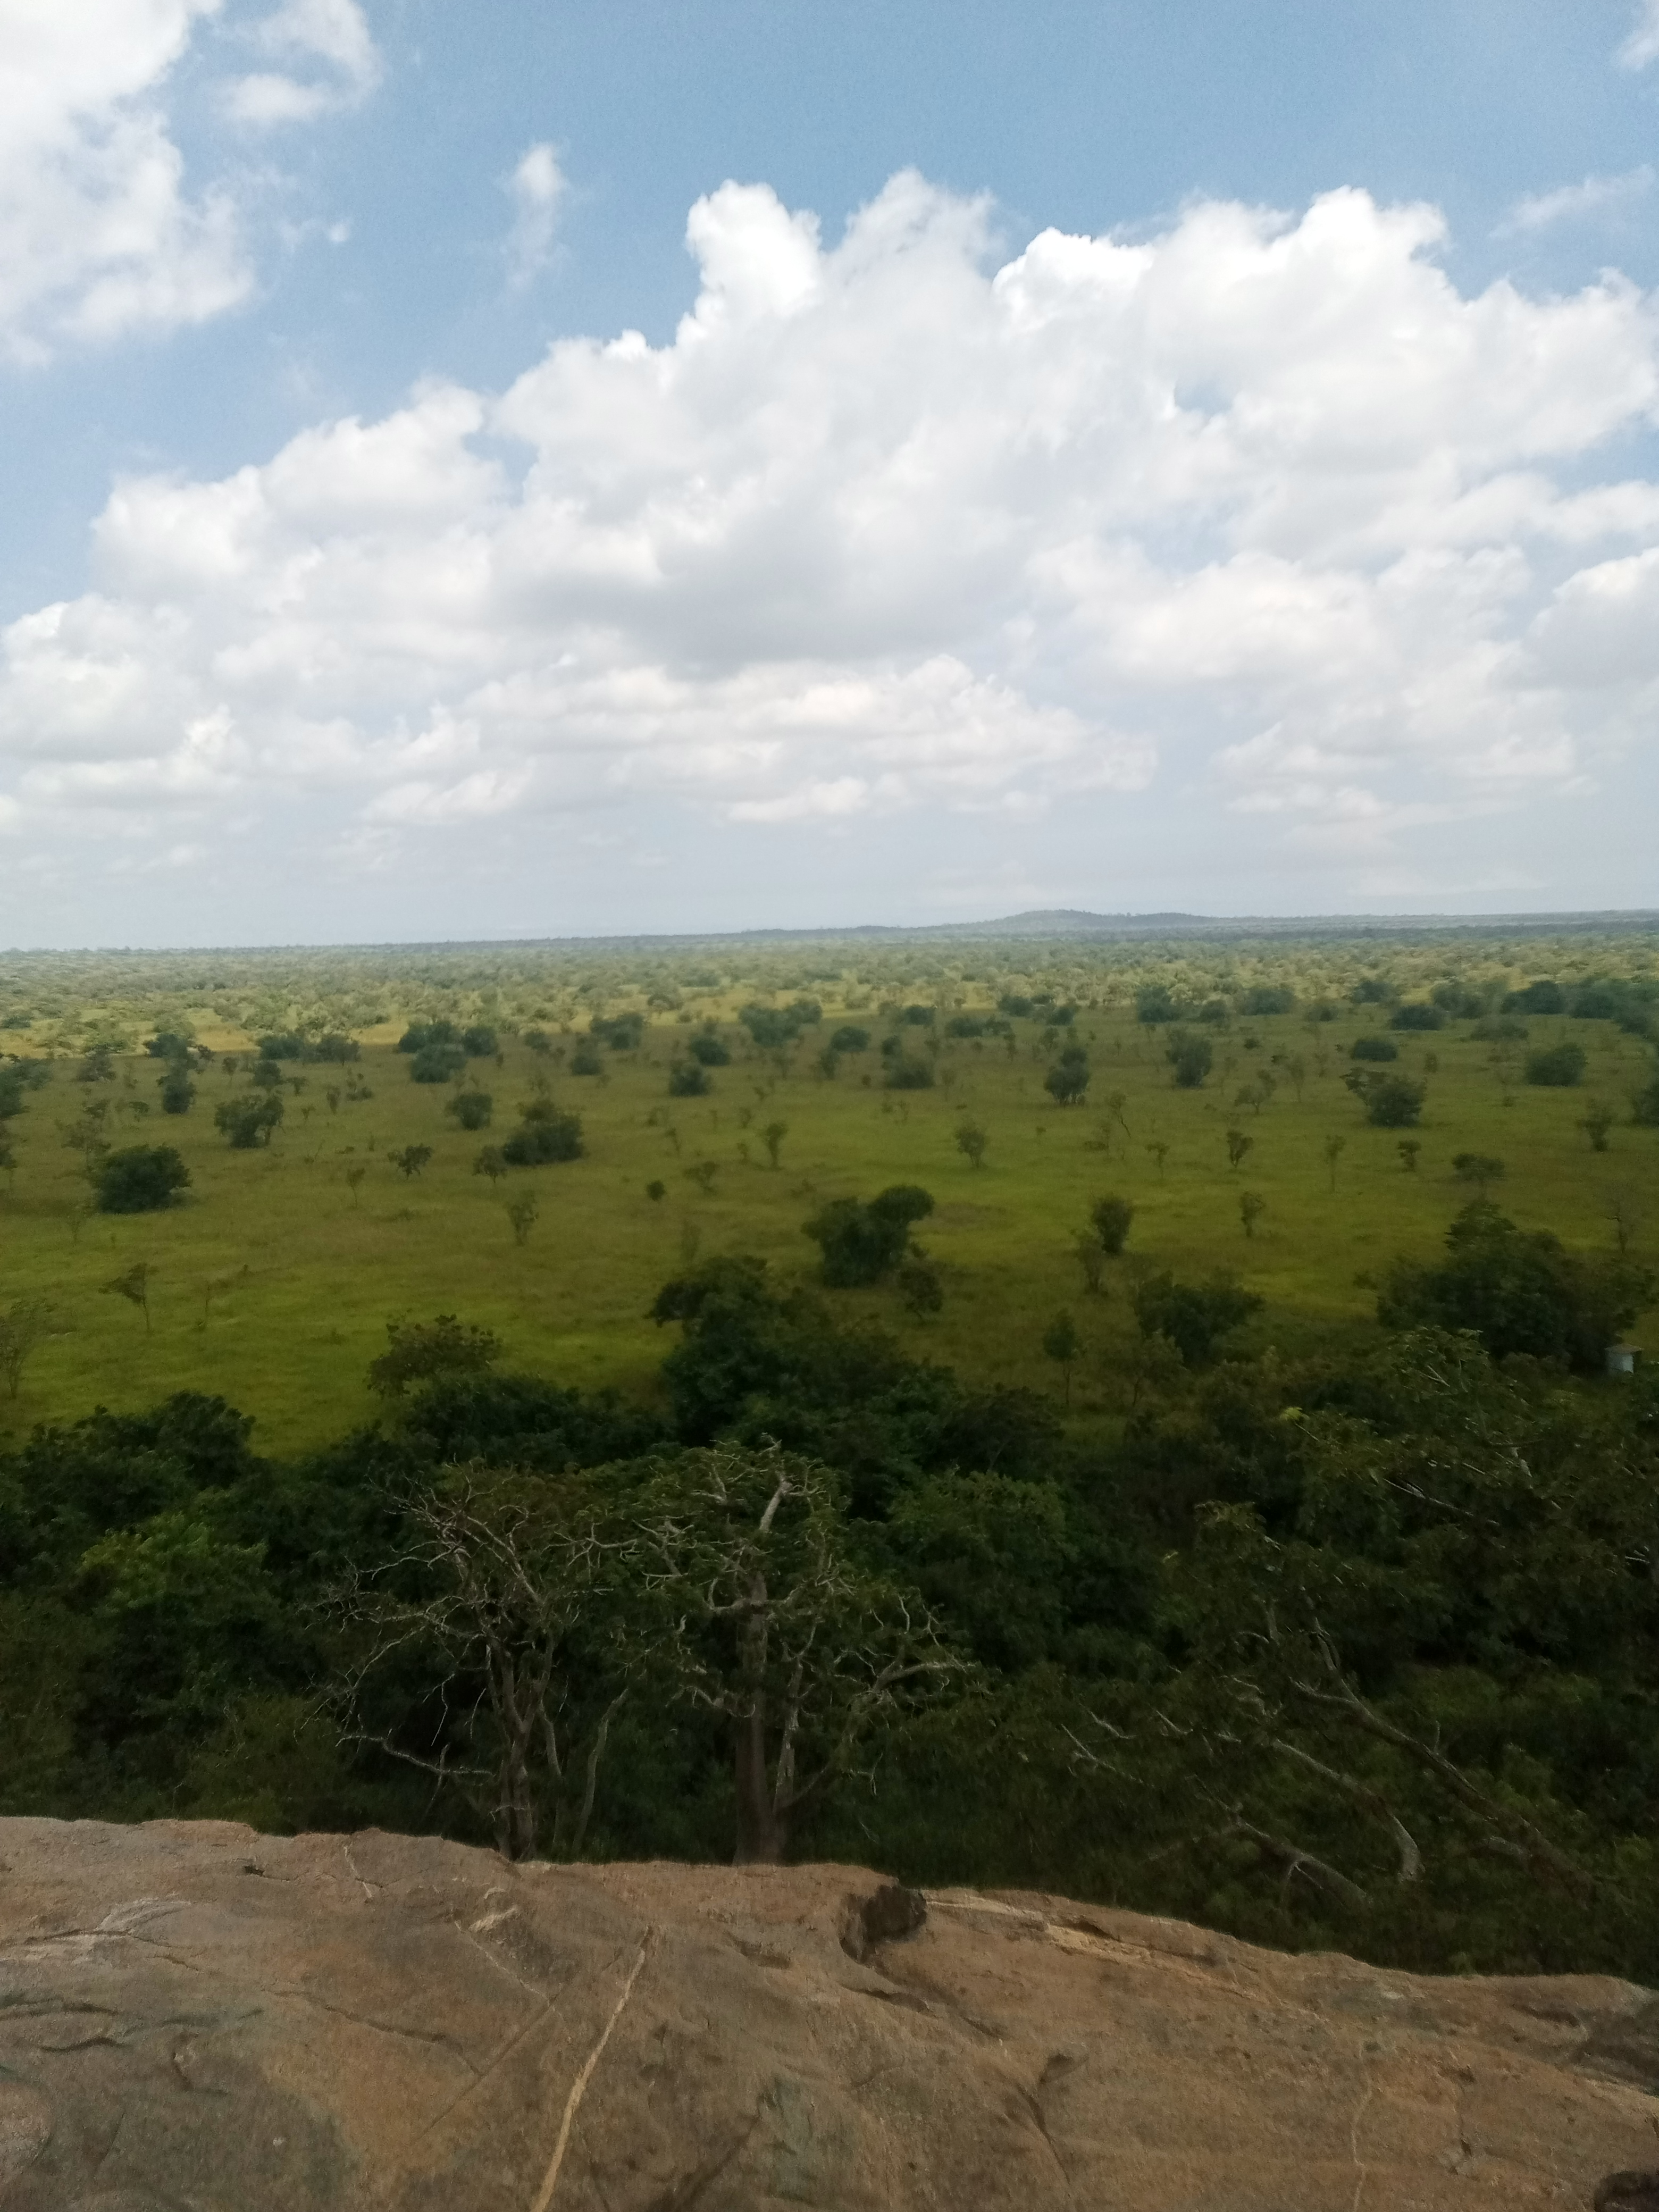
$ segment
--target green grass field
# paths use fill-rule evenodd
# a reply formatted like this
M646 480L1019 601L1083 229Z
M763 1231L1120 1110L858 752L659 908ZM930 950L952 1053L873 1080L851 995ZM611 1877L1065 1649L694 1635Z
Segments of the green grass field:
M1614 1249L1616 1207L1638 1258L1659 1243L1659 1131L1630 1124L1630 1095L1653 1075L1650 1048L1607 1021L1533 1018L1501 1066L1467 1021L1399 1038L1399 1071L1428 1082L1420 1127L1374 1129L1342 1083L1354 1037L1382 1029L1376 1011L1341 1002L1336 1020L1237 1016L1211 1030L1216 1066L1200 1089L1173 1087L1161 1029L1138 1024L1121 982L1084 1000L1073 1032L1088 1049L1092 1080L1082 1105L1057 1109L1042 1088L1055 1047L1034 1018L1017 1022L1014 1040L940 1041L933 1090L887 1091L875 1047L823 1078L814 1063L824 1036L848 1017L887 1035L867 990L814 984L826 1014L781 1068L729 1020L744 990L708 991L696 1015L723 1014L735 1064L715 1071L708 1098L669 1098L668 1066L691 1034L684 1018L657 1011L636 1053L605 1052L602 1078L571 1076L559 1063L586 1023L574 1006L554 1058L538 1057L503 1023L501 1063L474 1062L465 1082L494 1095L494 1126L468 1135L443 1110L452 1088L415 1084L394 1043L404 1010L392 980L354 1070L374 1096L329 1108L337 1068L289 1066L285 1122L268 1149L233 1152L213 1127L215 1105L247 1087L247 1033L199 1006L192 1019L199 1042L243 1054L241 1072L205 1071L188 1115L161 1113L156 1060L124 1052L108 1083L82 1085L64 1055L9 1127L15 1167L0 1190L0 1310L18 1298L49 1299L60 1332L30 1357L15 1402L0 1396L3 1428L143 1404L182 1388L220 1394L257 1418L263 1448L284 1453L337 1435L375 1410L364 1376L392 1318L452 1312L500 1332L509 1363L573 1384L648 1391L666 1342L645 1314L659 1285L694 1257L754 1252L782 1273L811 1273L817 1257L800 1225L827 1198L916 1182L938 1200L919 1237L944 1272L943 1312L912 1319L890 1289L836 1295L975 1381L1060 1388L1040 1340L1059 1309L1072 1310L1086 1346L1072 1379L1073 1411L1085 1421L1122 1406L1121 1358L1134 1334L1126 1288L1137 1264L1194 1276L1225 1266L1267 1301L1248 1337L1292 1351L1374 1327L1375 1280L1397 1255L1430 1254L1472 1190L1451 1172L1460 1151L1498 1155L1506 1174L1488 1193L1523 1225L1551 1228L1575 1249ZM90 1215L81 1157L62 1137L89 1095L109 1097L111 1142L177 1145L193 1176L185 1202L160 1214ZM489 1182L472 1170L480 1146L508 1134L538 1078L583 1118L586 1157ZM1121 1192L1137 1207L1126 1259L1108 1263L1103 1296L1087 1296L1073 1243L1094 1196ZM1582 1085L1534 1089L1519 1079L1525 1052L1571 1036L1589 1056ZM153 1267L149 1314L104 1287L140 1259ZM516 1243L502 1201L529 1188L540 1209L526 1243ZM1618 1115L1603 1152L1578 1126L1593 1097ZM975 1170L954 1142L964 1117L989 1133L983 1166ZM408 1180L386 1157L412 1142L433 1146L431 1164ZM957 980L944 1003L987 1006L995 988ZM1264 1070L1275 1085L1266 1104L1235 1102ZM760 1133L775 1120L787 1125L775 1170ZM1240 1222L1245 1191L1267 1201L1251 1238ZM1228 1166L1228 1128L1251 1139L1241 1167ZM1421 1145L1415 1173L1398 1153L1403 1137ZM707 1193L690 1171L715 1164ZM16 1048L38 1057L39 1029Z

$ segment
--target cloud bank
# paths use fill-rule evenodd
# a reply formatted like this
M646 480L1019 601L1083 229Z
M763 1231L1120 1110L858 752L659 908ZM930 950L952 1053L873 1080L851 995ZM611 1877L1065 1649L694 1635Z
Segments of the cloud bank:
M1530 299L1505 282L1464 297L1438 264L1439 216L1340 190L1294 216L1200 202L1150 239L1042 234L999 263L987 208L902 173L854 217L836 245L763 186L727 184L694 207L687 229L701 288L672 341L566 339L498 397L433 384L383 421L327 422L221 481L139 477L119 483L94 528L94 589L13 623L0 659L0 781L13 803L7 843L151 835L160 849L277 812L304 847L488 838L498 824L623 819L645 805L763 832L796 823L835 838L861 820L1054 817L1072 808L1146 808L1161 788L1283 852L1375 867L1413 830L1581 793L1650 732L1659 699L1659 489L1628 459L1659 410L1659 320L1652 301L1613 274L1569 298Z

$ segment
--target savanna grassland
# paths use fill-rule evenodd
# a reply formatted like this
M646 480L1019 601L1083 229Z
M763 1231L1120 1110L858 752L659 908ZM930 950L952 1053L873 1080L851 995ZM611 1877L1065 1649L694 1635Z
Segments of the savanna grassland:
M435 1829L525 1857L860 1858L914 1881L1034 1887L1188 1917L1249 1938L1445 1971L1659 1971L1659 1364L1609 1375L1607 1347L1652 1329L1659 1253L1659 939L1589 928L1305 936L933 935L692 944L11 957L0 987L0 1813L240 1819L264 1830Z
M307 1446L370 1415L365 1375L392 1318L457 1313L499 1334L512 1364L576 1385L649 1393L664 1344L647 1310L662 1282L698 1258L749 1252L784 1278L817 1269L801 1225L832 1199L918 1183L937 1201L916 1239L938 1267L939 1310L914 1313L891 1284L839 1297L908 1338L912 1352L993 1382L1062 1390L1081 1422L1121 1411L1136 1326L1125 1292L1149 1266L1188 1276L1227 1267L1264 1301L1240 1341L1295 1353L1375 1328L1376 1281L1396 1257L1428 1255L1477 1189L1577 1251L1641 1250L1659 1231L1659 1129L1632 1123L1632 1100L1654 1080L1654 1050L1629 1008L1659 1002L1659 955L1651 935L1500 939L1380 942L854 944L187 956L27 956L6 965L0 1042L32 1079L6 1128L10 1164L0 1192L0 1303L45 1302L52 1322L0 1414L15 1427L189 1389L222 1395L257 1419L267 1449ZM129 1215L94 1212L86 1166L104 1147L173 1146L191 1177L176 1205ZM267 1141L234 1150L214 1122L225 1101L250 1096L262 1036L354 1042L353 1061L279 1060L283 1120ZM544 1097L581 1118L581 1158L488 1177L474 1164ZM1351 1088L1353 1044L1377 1036L1398 1056L1367 1071L1424 1085L1417 1125L1374 1127ZM494 1034L447 1082L413 1082L406 1028L442 1020ZM1093 1199L1109 1192L1136 1209L1125 1249L1089 1287L1076 1250ZM188 1110L161 1110L167 1064L143 1049L160 1033L193 1045ZM670 1076L710 1034L730 1053L700 1097L670 1097ZM1528 1056L1566 1042L1586 1055L1580 1079L1559 1087L1525 1080ZM742 1014L802 1006L817 1012L780 1044L757 1043ZM1044 1080L1067 1047L1086 1054L1087 1088L1059 1105ZM1589 1012L1499 1012L1542 977ZM1177 1033L1211 1046L1209 1071L1183 1089L1169 1059ZM1062 1379L1042 1340L1059 1312L1073 1316L1080 1348ZM489 1126L465 1131L447 1109L459 1092L488 1094ZM1502 1163L1501 1178L1472 1186L1452 1164L1471 1152ZM1437 1029L1392 1028L1401 1003L1435 1004ZM149 1267L145 1307L108 1289L139 1262ZM927 1087L890 1089L895 1051ZM592 1028L632 1014L614 1043L591 1042ZM957 1144L964 1124L984 1136L978 1166ZM1138 1018L1161 988L1176 1019ZM848 1027L868 1032L865 1049L829 1049ZM507 1205L529 1194L536 1215L514 1229ZM410 1174L392 1163L412 1146L432 1154ZM1617 1003L1584 992L1603 978L1624 987Z

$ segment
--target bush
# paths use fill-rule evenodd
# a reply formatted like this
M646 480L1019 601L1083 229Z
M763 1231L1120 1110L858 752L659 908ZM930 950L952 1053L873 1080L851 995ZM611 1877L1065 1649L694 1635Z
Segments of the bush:
M643 1039L645 1017L635 1011L612 1017L594 1016L589 1023L590 1034L598 1041L617 1051L636 1050Z
M1132 1202L1119 1195L1107 1195L1096 1200L1090 1208L1090 1218L1102 1248L1107 1254L1115 1255L1122 1252L1135 1209Z
M861 1054L869 1048L871 1036L868 1029L854 1024L843 1024L834 1031L829 1040L829 1049L838 1054Z
M1143 1337L1161 1336L1175 1346L1185 1364L1195 1368L1207 1365L1213 1359L1219 1340L1259 1310L1264 1302L1259 1295L1243 1291L1231 1275L1218 1272L1204 1285L1182 1284L1167 1272L1145 1279L1135 1291L1133 1303L1138 1323Z
M1361 978L1349 994L1351 1003L1358 1006L1385 1005L1395 995L1392 987L1381 977L1369 976Z
M1401 1004L1390 1018L1389 1026L1396 1030L1409 1031L1424 1031L1437 1030L1445 1026L1446 1014L1443 1008L1431 1002L1418 1001Z
M730 1049L722 1039L712 1030L696 1034L690 1041L689 1049L694 1060L704 1067L725 1066L730 1064L732 1058Z
M1638 1127L1659 1127L1659 1078L1635 1093L1632 1097L1632 1119Z
M1561 986L1553 979L1534 980L1519 991L1508 994L1503 1001L1502 1011L1506 1013L1553 1015L1565 1013L1567 1004L1566 996Z
M493 1097L482 1091L474 1091L458 1093L446 1104L445 1112L455 1118L462 1129L471 1132L483 1128L489 1124L493 1111Z
M534 1100L521 1109L521 1126L501 1147L502 1158L514 1166L531 1166L568 1161L581 1157L584 1152L580 1116L557 1109L550 1100Z
M742 1009L738 1018L757 1046L763 1049L779 1049L793 1042L804 1028L813 1026L822 1018L822 1008L817 1001L799 997L785 1008L770 1008L754 1004Z
M1622 1262L1590 1261L1571 1255L1548 1231L1524 1231L1488 1200L1480 1199L1461 1211L1446 1234L1447 1260L1437 1267L1401 1261L1395 1267L1378 1300L1378 1319L1391 1328L1435 1327L1476 1333L1494 1359L1517 1354L1559 1360L1584 1372L1600 1369L1607 1346L1618 1340L1655 1289L1651 1275Z
M1238 1011L1244 1016L1267 1016L1286 1014L1293 1009L1297 1000L1294 990L1289 986L1255 985L1247 989L1238 1000Z
M890 1061L884 1080L884 1088L896 1091L912 1091L933 1087L935 1079L933 1069L927 1061L900 1055Z
M437 1085L447 1083L465 1067L466 1056L459 1044L430 1043L416 1050L410 1060L410 1079L417 1084Z
M1454 1174L1460 1181L1474 1183L1483 1188L1489 1182L1503 1179L1505 1174L1505 1164L1500 1158L1471 1152L1462 1152L1454 1156L1451 1163Z
M1587 1065L1587 1056L1583 1048L1571 1042L1529 1053L1525 1064L1525 1079L1528 1085L1548 1087L1574 1087L1581 1081Z
M1367 1036L1356 1039L1351 1048L1350 1056L1356 1060L1372 1062L1391 1062L1398 1060L1398 1047L1390 1040L1382 1036Z
M1196 1088L1201 1086L1211 1070L1213 1061L1213 1048L1209 1039L1177 1033L1170 1041L1166 1055L1172 1066L1176 1086L1184 1088Z
M577 1045L568 1061L569 1073L578 1076L598 1076L603 1073L603 1062L597 1047L590 1041L584 1041Z
M410 1024L399 1040L396 1048L400 1053L413 1054L434 1045L459 1048L460 1038L455 1024L445 1018L430 1022Z
M189 1110L196 1097L196 1087L182 1064L175 1063L162 1081L160 1089L160 1102L163 1111L170 1115L180 1115Z
M390 1322L386 1326L390 1348L370 1363L368 1377L372 1389L385 1398L398 1397L410 1385L482 1375L495 1363L501 1349L500 1340L490 1331L446 1314L428 1323Z
M163 1209L173 1204L176 1195L191 1183L191 1173L175 1148L169 1146L133 1146L113 1152L104 1158L95 1170L94 1184L97 1210L108 1213L131 1213Z
M698 1061L691 1060L671 1068L668 1081L668 1094L675 1097L696 1097L707 1095L713 1087L706 1067Z
M1091 1077L1087 1057L1081 1046L1073 1043L1067 1047L1044 1076L1044 1088L1058 1105L1064 1106L1081 1103Z
M462 1051L467 1058L492 1058L499 1049L497 1032L493 1025L481 1023L470 1025L463 1030L459 1042Z
M215 1111L215 1123L234 1149L251 1149L261 1144L268 1144L272 1132L283 1120L283 1100L274 1093L262 1097L245 1096L223 1102Z
M1364 1100L1367 1121L1372 1126L1390 1128L1414 1127L1418 1124L1426 1096L1426 1085L1401 1077L1379 1079L1369 1088Z
M935 1202L930 1194L916 1186L893 1186L866 1203L850 1197L832 1201L804 1226L803 1233L819 1244L823 1255L823 1280L830 1287L857 1287L874 1284L898 1266L907 1255L911 1225L933 1212Z

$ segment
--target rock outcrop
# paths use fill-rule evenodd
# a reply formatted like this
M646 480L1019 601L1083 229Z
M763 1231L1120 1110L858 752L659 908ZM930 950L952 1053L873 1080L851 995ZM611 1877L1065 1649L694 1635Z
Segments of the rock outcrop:
M1180 1924L1039 1897L945 1891L921 1899L860 1869L511 1866L477 1849L377 1833L276 1839L226 1824L105 1825L0 1821L0 2212L1518 2212L1529 2206L1589 2207L1610 2175L1627 2177L1606 2204L1647 2206L1644 2177L1659 2166L1659 1998L1608 1978L1420 1979L1332 1956L1280 1957Z

